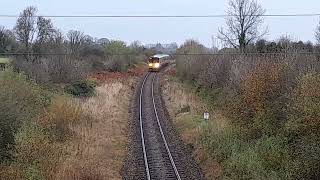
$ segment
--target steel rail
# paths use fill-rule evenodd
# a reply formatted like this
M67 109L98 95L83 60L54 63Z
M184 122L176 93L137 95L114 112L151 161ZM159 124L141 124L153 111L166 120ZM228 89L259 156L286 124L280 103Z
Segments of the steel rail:
M161 133L162 138L164 142L167 152L168 155L170 159L171 164L175 172L175 174L178 180L181 180L179 173L177 169L174 161L172 156L167 142L163 131L162 128L158 115L157 109L155 104L154 91L154 80L156 76L155 74L152 79L152 95L153 107L156 117L158 126Z
M140 92L139 103L139 114L140 128L141 138L142 146L144 157L145 171L146 169L147 179L150 180L151 180L149 167L148 162L146 151L145 141L144 136L143 128L142 117L142 98L143 90L146 80L148 77L150 73L148 72L145 77L142 83Z

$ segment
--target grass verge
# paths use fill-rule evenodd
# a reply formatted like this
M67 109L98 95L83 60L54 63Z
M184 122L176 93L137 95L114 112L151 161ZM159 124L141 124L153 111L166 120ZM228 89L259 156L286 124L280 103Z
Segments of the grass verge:
M93 179L97 180L104 179L121 179L120 170L126 153L127 141L127 126L129 102L129 98L132 93L132 87L136 80L136 77L127 77L113 81L100 82L96 88L94 96L83 98L77 98L63 95L45 90L22 74L17 74L9 69L0 73L0 118L1 129L0 136L0 141L2 146L0 146L0 179L46 179L51 180L55 179L64 180Z

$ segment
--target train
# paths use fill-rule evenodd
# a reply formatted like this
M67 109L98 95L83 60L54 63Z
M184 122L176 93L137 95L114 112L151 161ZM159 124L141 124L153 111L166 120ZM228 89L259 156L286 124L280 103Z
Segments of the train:
M148 65L149 71L156 72L158 72L164 64L165 64L169 61L170 57L169 55L165 54L157 54L155 55L154 55L150 57L149 57L148 61Z

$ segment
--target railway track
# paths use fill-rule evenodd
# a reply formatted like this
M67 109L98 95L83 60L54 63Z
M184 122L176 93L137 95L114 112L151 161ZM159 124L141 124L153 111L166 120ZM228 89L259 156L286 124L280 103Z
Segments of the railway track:
M139 106L139 115L140 129L142 149L143 152L145 169L146 179L150 180L153 179L174 179L181 180L180 175L173 158L161 124L159 117L155 100L154 85L154 81L157 75L156 73L148 73L145 77L142 84L140 91ZM151 87L151 93L149 87Z
M130 122L131 130L130 134L131 140L129 147L129 151L127 159L124 165L123 175L123 179L128 180L199 180L203 179L200 169L193 159L191 150L181 141L172 124L164 102L162 98L159 80L162 74L161 72L148 72L141 81L136 89L136 92L132 104L132 121Z

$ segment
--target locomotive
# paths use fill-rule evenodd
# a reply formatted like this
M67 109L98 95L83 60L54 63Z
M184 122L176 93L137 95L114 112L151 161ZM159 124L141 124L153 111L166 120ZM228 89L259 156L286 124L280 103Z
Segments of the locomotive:
M149 71L154 71L156 72L160 70L160 69L163 65L163 64L167 63L168 59L169 61L170 56L166 54L156 54L156 55L149 57L148 62Z

